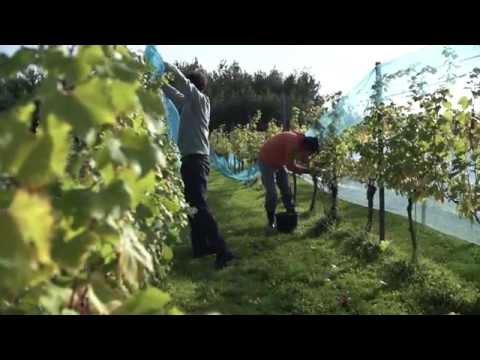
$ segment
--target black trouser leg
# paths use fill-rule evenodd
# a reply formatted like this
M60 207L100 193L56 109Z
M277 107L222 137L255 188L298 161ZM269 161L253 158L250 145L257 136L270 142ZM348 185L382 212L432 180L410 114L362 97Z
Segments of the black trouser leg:
M259 166L261 174L262 182L265 189L265 210L266 208L268 222L270 226L273 226L275 222L275 212L277 204L277 192L275 182L275 169L259 160Z
M208 248L206 234L203 232L196 216L189 216L190 231L192 248L193 256L196 257L201 256L206 250Z
M285 168L280 168L276 173L276 181L281 193L282 201L287 211L294 212L295 210L295 205L293 201L293 198L291 190L288 179L288 174Z
M207 156L197 155L193 155L182 159L181 173L185 188L185 197L188 204L197 210L196 214L190 219L191 231L192 248L194 255L198 254L205 251L209 244L217 253L223 253L226 249L225 241L218 228L216 221L208 209L207 200L207 183L209 171L209 164Z

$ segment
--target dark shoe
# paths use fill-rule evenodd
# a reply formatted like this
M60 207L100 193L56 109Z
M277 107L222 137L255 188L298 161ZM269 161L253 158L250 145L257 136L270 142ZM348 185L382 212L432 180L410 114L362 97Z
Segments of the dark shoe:
M277 229L276 230L276 226L274 223L273 225L269 223L265 228L265 235L269 236L275 234Z
M275 212L268 212L267 210L267 215L268 223L272 228L275 227Z
M217 256L215 262L215 268L218 270L226 267L230 261L231 261L236 258L235 257L230 251L226 251L218 255L217 253Z

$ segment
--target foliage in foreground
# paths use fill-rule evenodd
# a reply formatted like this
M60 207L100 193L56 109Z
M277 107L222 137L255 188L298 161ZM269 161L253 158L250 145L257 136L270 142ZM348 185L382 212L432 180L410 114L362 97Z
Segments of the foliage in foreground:
M154 80L146 63L123 46L80 46L69 51L63 46L41 46L37 49L22 48L10 57L0 57L0 77L7 81L30 68L44 75L32 92L23 96L0 115L0 172L2 179L0 222L2 237L0 244L0 311L6 313L50 314L179 313L172 306L168 295L151 285L162 286L173 254L171 244L178 240L180 231L186 223L185 207L176 173L177 158L175 150L166 137L163 119L165 113L159 88L164 78Z

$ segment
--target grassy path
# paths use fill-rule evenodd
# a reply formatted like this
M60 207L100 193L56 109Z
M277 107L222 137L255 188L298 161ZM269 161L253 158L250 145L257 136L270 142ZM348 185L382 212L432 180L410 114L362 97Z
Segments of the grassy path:
M265 218L263 207L263 192L260 186L247 187L213 172L210 178L209 203L228 242L232 248L241 258L230 267L218 272L213 269L213 257L191 260L188 239L176 247L173 268L168 287L178 305L189 313L219 312L223 314L406 314L443 313L451 311L476 312L479 307L478 292L480 285L480 247L442 234L418 224L418 233L420 248L420 261L430 270L420 279L410 280L396 261L409 258L410 243L406 218L387 213L387 236L391 244L389 250L374 261L368 261L345 246L345 239L356 234L365 222L366 208L340 201L340 206L343 222L339 229L317 236L310 234L310 230L323 213L324 194L320 194L316 212L312 214L305 213L310 201L311 187L303 182L299 187L298 209L301 215L300 225L294 234L265 236L264 232Z

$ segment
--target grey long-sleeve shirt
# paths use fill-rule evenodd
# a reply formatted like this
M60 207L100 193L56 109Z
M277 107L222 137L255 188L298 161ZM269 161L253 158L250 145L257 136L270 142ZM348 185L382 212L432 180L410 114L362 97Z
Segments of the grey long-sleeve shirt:
M195 87L196 86L186 78L182 72L175 66L171 64L165 63L166 69L172 72L175 79L176 88L166 84L163 88L165 95L173 101L180 113L180 120L178 140L179 149L182 157L189 155L196 154L209 155L209 141L210 103L209 98Z

